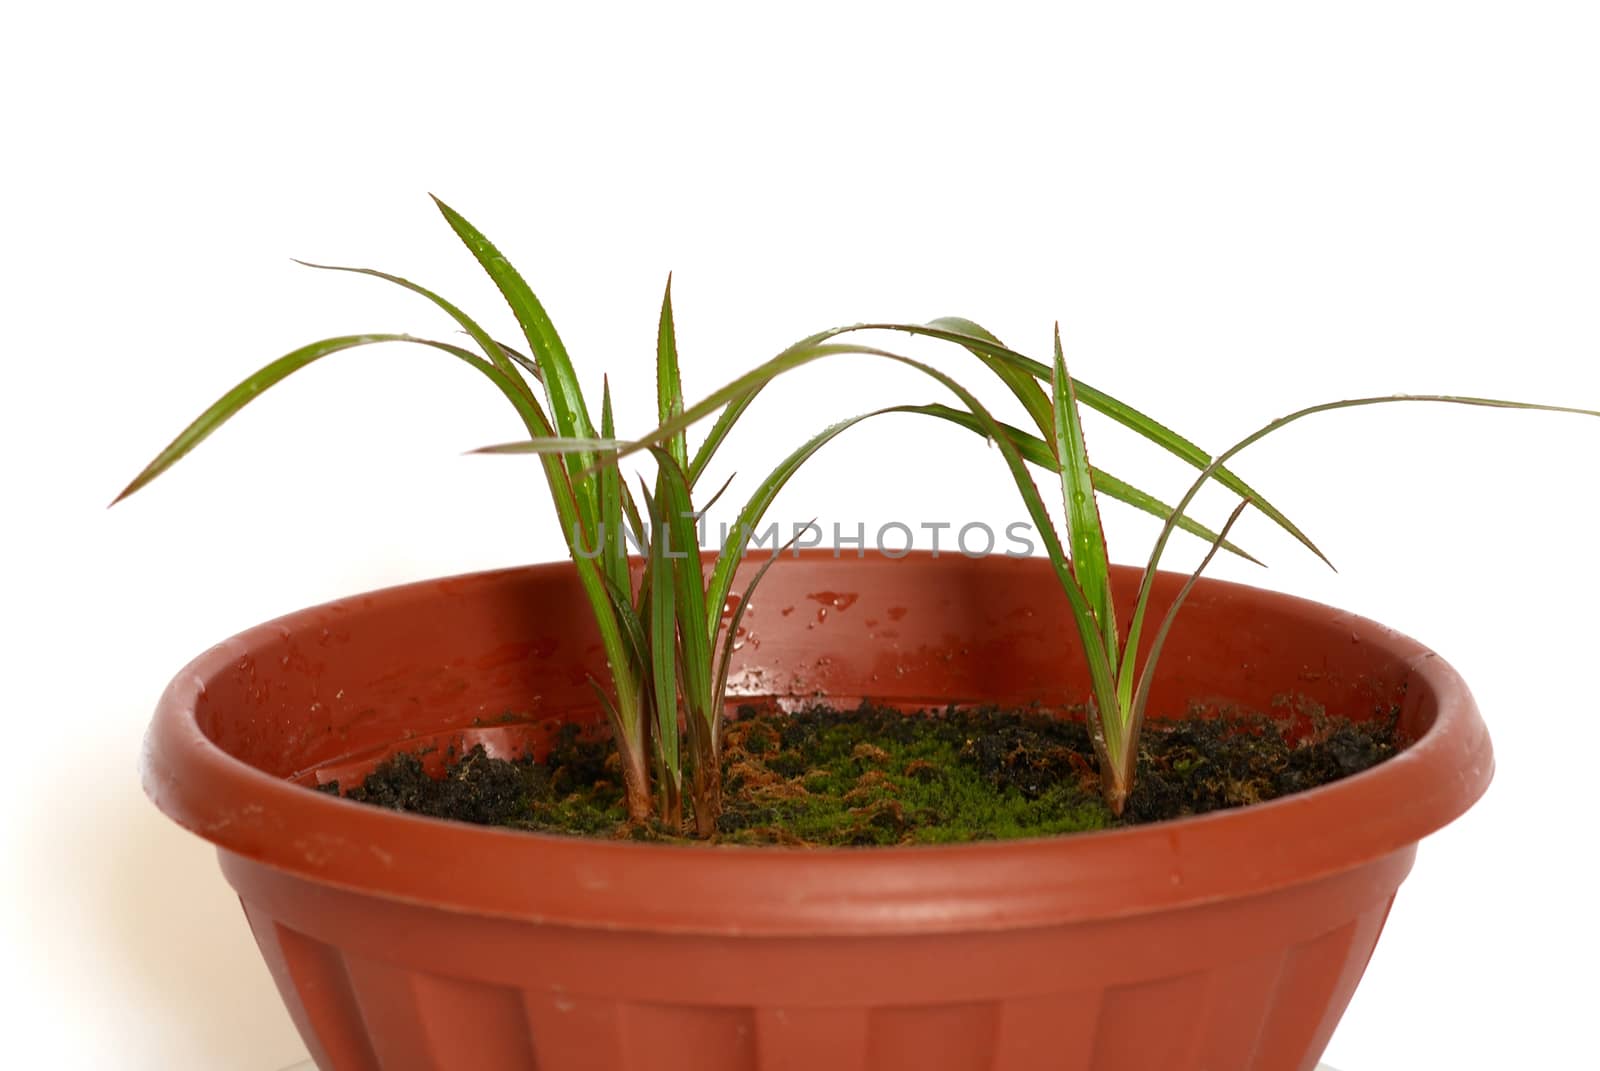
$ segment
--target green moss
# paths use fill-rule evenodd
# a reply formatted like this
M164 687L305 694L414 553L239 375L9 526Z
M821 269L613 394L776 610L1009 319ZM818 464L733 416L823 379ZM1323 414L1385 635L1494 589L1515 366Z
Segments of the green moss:
M747 791L726 800L720 839L732 843L780 843L795 840L818 845L940 843L1050 835L1104 828L1113 818L1095 793L1074 776L1054 783L1046 791L1030 794L987 773L973 742L988 726L963 711L908 717L897 712L866 709L843 714L825 710L807 711L769 721L755 713L729 727L730 782ZM752 789L763 773L770 781Z
M716 838L720 843L829 846L951 843L1067 834L1248 804L1347 776L1389 757L1397 747L1394 712L1380 711L1359 724L1322 716L1301 726L1245 716L1199 717L1149 725L1141 750L1138 781L1125 816L1115 819L1100 798L1093 749L1081 720L991 708L914 714L867 706L847 713L821 707L785 714L745 709L724 727L724 807ZM442 780L431 780L413 756L397 755L349 796L378 804L444 817L582 837L681 840L682 831L627 821L616 755L608 740L587 738L567 726L556 737L544 762L508 763L476 749L452 762Z

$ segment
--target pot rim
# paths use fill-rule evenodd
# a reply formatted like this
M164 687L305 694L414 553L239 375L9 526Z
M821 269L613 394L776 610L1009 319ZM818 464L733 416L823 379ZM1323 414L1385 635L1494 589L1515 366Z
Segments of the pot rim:
M752 935L844 935L1015 929L1135 915L1269 892L1401 852L1463 813L1486 790L1494 768L1488 734L1467 685L1446 661L1420 643L1376 622L1301 598L1225 581L1201 579L1204 589L1268 599L1277 615L1329 621L1395 658L1408 672L1406 705L1432 697L1437 711L1432 725L1403 751L1378 766L1333 783L1268 802L1160 823L1057 837L960 844L851 848L804 848L614 842L475 826L374 808L283 781L226 753L200 730L195 708L206 683L255 645L279 637L299 619L357 602L428 600L447 584L454 592L572 569L568 561L407 583L300 610L246 630L195 658L168 684L145 739L141 768L144 790L165 814L220 849L317 882L451 912L587 927ZM987 568L1049 568L1043 559L990 559ZM826 550L801 553L800 560L840 562ZM929 552L913 552L899 561L928 561Z

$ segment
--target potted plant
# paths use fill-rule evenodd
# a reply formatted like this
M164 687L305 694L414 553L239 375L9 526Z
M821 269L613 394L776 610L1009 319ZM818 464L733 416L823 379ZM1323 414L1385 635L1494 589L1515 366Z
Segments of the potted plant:
M856 327L811 337L696 406L683 406L668 298L658 342L660 428L629 444L587 415L571 364L531 291L469 223L443 210L518 313L530 354L499 343L446 301L408 282L455 317L482 351L428 341L483 373L524 415L530 440L500 448L540 453L574 562L425 582L307 610L242 634L204 654L174 679L150 728L144 766L146 789L167 814L214 842L291 1014L321 1068L863 1068L1311 1068L1359 978L1419 838L1458 815L1486 788L1492 764L1487 736L1460 677L1427 649L1373 623L1279 594L1108 564L1093 501L1115 493L1167 518L1156 553L1179 525L1227 545L1185 516L1193 491L1173 510L1089 469L1076 401L1100 403L1292 529L1281 514L1192 444L1067 376L1062 356L1042 367L962 321L899 327L964 345L1022 400L1041 435L1001 425L966 387L938 370L842 338ZM625 843L480 828L362 806L309 788L366 769L393 751L541 751L561 723L607 723L617 741L629 812L674 821L687 794L697 825L714 811L723 686L744 694L918 703L1027 702L1091 693L1098 773L1113 809L1125 802L1144 709L1182 711L1197 700L1265 711L1281 700L1359 713L1392 709L1408 746L1388 763L1321 788L1238 810L1078 836L950 846L820 850ZM682 555L699 467L758 391L789 368L845 352L911 363L952 390L963 407L900 406L971 427L996 443L1046 541L1046 559L835 558L818 552L741 562L747 528L723 556ZM142 487L267 385L327 353L393 336L346 336L291 353L236 389L187 429L128 489ZM740 515L753 526L791 471L852 422L827 430L789 457ZM1032 461L1061 481L1069 516L1065 541L1054 534L1026 467ZM614 462L642 448L658 457L657 481L632 502ZM697 419L721 411L706 448L691 456L682 434ZM838 609L823 626L784 610L822 598ZM1135 606L1130 640L1115 627L1115 606ZM645 553L630 566L623 541L630 527ZM543 382L545 408L522 374Z

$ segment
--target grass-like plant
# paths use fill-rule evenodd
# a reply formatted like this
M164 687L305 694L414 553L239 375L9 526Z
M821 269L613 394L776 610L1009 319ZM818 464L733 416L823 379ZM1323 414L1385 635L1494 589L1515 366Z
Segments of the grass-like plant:
M609 383L604 381L598 422L591 415L573 362L546 311L523 277L477 228L437 198L439 211L498 288L521 329L526 352L498 340L452 302L407 279L372 269L319 265L309 267L374 276L422 296L450 317L477 349L454 342L388 333L345 335L309 343L267 364L220 397L158 454L113 501L120 501L150 483L267 389L332 353L390 341L426 346L460 360L485 378L513 406L529 439L499 449L539 452L551 498L608 663L610 682L594 682L621 757L626 810L634 821L656 815L672 829L681 822L686 789L698 833L712 833L720 808L720 737L728 670L741 617L764 567L738 595L733 590L736 570L779 490L810 457L842 432L871 417L896 412L921 413L955 421L997 438L1011 457L1012 437L953 379L921 363L837 339L860 326L822 332L782 352L771 367L779 370L838 354L887 356L914 366L951 389L965 407L889 406L830 425L795 450L758 484L707 571L698 552L698 488L722 443L771 377L750 377L709 404L685 412L669 279L661 306L656 358L658 433L637 446L655 454L654 487L642 486L643 509L621 474ZM1019 358L969 322L951 320L909 330L960 342L1034 404L1043 396L1037 383L1017 371ZM1078 397L1199 468L1211 460L1187 440L1116 399L1079 383ZM1246 558L1242 550L1146 493L1098 469L1092 471L1099 490ZM1298 530L1221 466L1212 466L1211 477L1258 502L1262 509L1308 545ZM691 453L685 432L690 422L719 413L708 435Z
M1217 540L1180 589L1158 625L1141 665L1138 653L1157 570L1175 526L1163 524L1144 568L1125 636L1119 634L1110 578L1110 557L1098 511L1096 478L1090 466L1074 382L1067 371L1058 328L1053 341L1054 360L1049 370L1050 421L1041 423L1043 441L1013 429L1010 433L1021 450L1059 475L1070 552L1064 556L1059 539L1045 541L1058 577L1070 603L1089 670L1091 690L1091 733L1099 760L1103 796L1114 813L1121 815L1135 782L1140 736L1157 664L1178 611L1240 515L1255 502L1249 495L1241 498L1222 527ZM1276 430L1314 414L1379 404L1426 402L1505 409L1539 410L1600 417L1600 412L1573 407L1453 395L1386 395L1332 401L1303 408L1269 422L1224 450L1208 463L1177 503L1176 513L1186 511L1210 477L1238 453ZM1037 520L1047 516L1032 478L1018 477L1016 484L1030 512Z
M723 692L739 620L755 580L738 600L730 599L737 561L777 492L818 448L872 413L833 425L798 448L763 481L739 514L745 539L724 549L706 578L698 549L695 487L750 400L730 404L692 455L682 430L653 447L658 467L654 493L643 487L643 511L615 464L595 464L615 443L609 380L605 380L598 423L590 415L573 362L541 303L521 275L484 235L461 215L435 199L446 220L494 282L522 328L528 355L496 339L457 306L425 287L382 271L322 265L307 266L374 276L423 296L451 317L478 348L478 353L452 342L395 334L346 335L313 342L272 361L223 395L162 450L113 501L113 505L149 484L255 398L293 373L332 353L387 341L424 345L457 358L484 376L514 407L533 443L562 443L542 458L548 488L578 577L598 629L611 677L609 690L595 684L621 757L626 811L636 821L656 814L672 829L681 822L686 768L698 831L709 835L720 810L719 747ZM669 277L661 308L656 357L658 418L668 422L682 411L682 392ZM630 544L645 560L636 583L628 553ZM680 746L685 727L690 747L687 764Z
M440 201L439 210L493 280L516 315L531 357L493 338L478 322L440 295L409 280L373 269L318 265L310 267L372 275L418 294L445 312L476 345L478 353L453 342L388 333L346 335L319 340L285 354L247 377L197 417L128 484L112 505L148 485L262 393L294 373L331 354L378 343L403 342L426 346L457 358L486 378L514 408L530 437L589 441L598 437L571 360L549 317L527 283L474 226ZM609 543L596 557L578 553L583 540L595 547L602 521L627 514L638 525L638 512L614 471L595 470L591 451L544 458L545 478L585 596L591 606L611 673L612 692L607 708L622 760L629 813L642 816L651 812L645 693L639 665L630 645L618 592L631 591L620 522L609 524ZM609 423L609 390L602 404L602 425ZM529 380L542 386L543 404Z
M1450 395L1390 395L1340 400L1306 407L1264 425L1213 458L1146 418L1069 377L1057 329L1052 363L1047 365L1010 349L974 322L951 318L924 325L884 323L852 325L811 339L760 365L642 439L621 447L618 457L638 450L809 361L836 353L871 354L917 368L952 389L966 409L937 405L903 407L971 429L999 447L1070 606L1089 676L1089 729L1098 760L1103 797L1114 814L1122 814L1135 782L1141 732L1156 667L1176 615L1199 578L1247 507L1258 508L1326 562L1326 558L1305 535L1225 467L1236 454L1274 431L1313 414L1377 404L1423 402L1569 413L1600 417L1600 412L1574 407ZM1087 404L1163 445L1201 470L1176 506L1151 509L1165 520L1147 561L1125 635L1120 629L1110 579L1110 558L1099 513L1100 494L1140 504L1139 497L1122 493L1126 485L1090 465L1079 405ZM868 329L896 331L954 342L978 357L1007 387L1039 430L1039 435L998 421L970 392L947 376L919 362L882 349L838 343L839 336ZM1212 544L1158 624L1143 662L1137 657L1157 570L1173 531L1181 526L1202 536ZM1194 523L1186 513L1201 488L1214 479L1239 495L1239 502L1216 534ZM1028 467L1030 463L1049 471L1060 485L1066 532L1058 533Z

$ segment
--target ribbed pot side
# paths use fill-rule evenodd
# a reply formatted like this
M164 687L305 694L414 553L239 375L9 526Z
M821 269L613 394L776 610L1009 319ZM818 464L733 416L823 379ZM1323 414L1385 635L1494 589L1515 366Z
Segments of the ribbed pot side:
M1239 709L1302 716L1317 709L1363 719L1397 708L1409 746L1392 761L1346 780L1272 803L1187 820L1071 837L944 847L818 850L647 845L540 836L423 819L350 803L304 786L358 775L392 750L482 743L497 755L537 751L560 721L596 718L589 678L604 662L570 565L558 564L450 578L379 591L293 614L217 645L182 671L163 696L145 746L145 789L167 815L214 843L287 1006L321 1071L1040 1071L1311 1071L1361 976L1419 839L1459 815L1485 790L1493 769L1489 741L1470 694L1453 669L1418 643L1369 621L1302 600L1215 581L1197 586L1170 640L1152 710ZM748 611L732 684L741 695L921 705L973 702L1068 704L1085 698L1067 610L1045 562L1023 559L834 557L814 552L772 568ZM1173 596L1180 578L1162 577L1155 606ZM1119 570L1122 599L1131 599L1137 572Z

